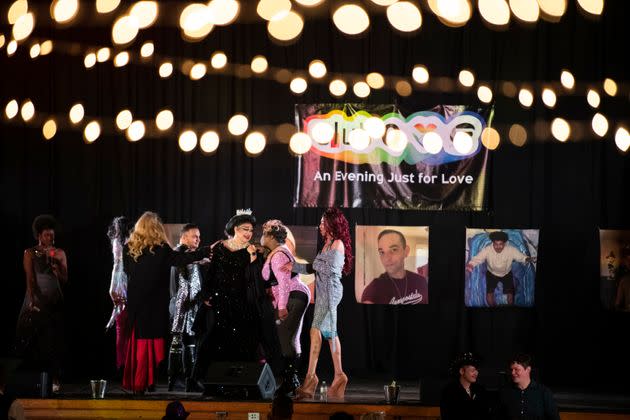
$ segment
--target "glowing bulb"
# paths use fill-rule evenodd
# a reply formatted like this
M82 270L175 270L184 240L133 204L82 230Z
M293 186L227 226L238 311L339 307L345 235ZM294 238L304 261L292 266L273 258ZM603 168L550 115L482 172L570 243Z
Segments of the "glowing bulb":
M139 22L137 18L129 15L126 15L119 18L114 24L112 30L112 39L115 44L125 44L129 43L135 39L138 33L139 29Z
M12 40L8 43L7 48L7 54L8 56L12 56L17 50L18 45L17 42L18 41Z
M326 122L322 121L314 124L310 129L310 135L317 143L322 144L327 144L331 142L335 134L335 130L333 126Z
M303 19L296 11L290 11L281 19L269 21L267 25L267 30L270 36L274 39L281 42L288 42L297 38L302 32L304 25Z
M51 40L47 40L42 43L41 44L41 55L44 56L50 54L53 48L53 44Z
M41 48L39 43L38 45L37 43L33 45L32 45L29 52L30 57L34 59L35 58L39 56L41 52Z
M302 155L306 153L311 149L312 145L312 141L311 137L307 134L302 132L294 133L290 139L289 147L292 152L297 155Z
M597 112L592 119L592 128L595 133L600 137L604 137L608 131L609 127L609 123L605 116Z
M247 117L242 114L235 114L228 122L228 131L232 134L236 136L241 135L247 131L249 123Z
M85 126L84 133L84 138L86 142L91 143L95 141L99 137L101 132L101 128L98 122L97 121L93 121L89 123Z
M291 4L290 0L259 0L257 7L257 12L259 16L268 21L281 19L287 15L291 9Z
M577 2L580 8L585 12L589 14L597 16L602 14L604 6L604 0L578 0Z
M8 11L7 15L8 23L13 26L19 18L24 15L28 13L28 4L27 0L18 0L13 2Z
M563 142L567 141L570 135L571 131L570 126L567 121L561 118L555 118L552 122L551 129L552 135L559 141Z
M253 57L251 64L251 68L254 73L260 74L265 72L268 68L268 63L265 57L261 55L260 55Z
M519 94L518 96L520 104L528 109L533 103L533 98L534 100L533 94L529 89L523 88L519 91Z
M198 142L196 133L190 130L188 130L181 133L179 137L178 142L180 149L185 152L189 152L193 150L197 146L197 142Z
M369 135L373 139L379 139L383 137L387 128L381 118L375 117L368 117L362 124L363 128Z
M400 1L390 5L387 9L386 14L391 25L396 29L402 32L412 32L418 30L422 24L422 16L417 6L411 2L407 1Z
M336 27L342 32L348 35L356 35L361 33L368 29L370 22L369 16L365 10L357 4L344 4L333 12L333 21Z
M119 6L120 2L120 0L96 0L96 8L98 13L103 14L109 13L113 11Z
M509 132L509 139L514 145L518 147L522 147L526 143L527 139L527 132L524 127L518 124L511 125Z
M234 0L211 0L207 6L209 10L212 21L215 25L223 26L232 23L237 18L240 8L238 1Z
M423 136L422 143L426 151L431 154L438 154L442 149L443 145L443 141L441 137L438 133L434 132L428 132Z
M192 80L198 80L202 78L206 75L207 69L206 65L203 63L196 63L191 67L189 75Z
M366 131L360 128L355 128L350 132L348 140L350 145L354 150L358 151L362 151L366 149L369 145L371 140L370 137Z
M137 19L139 28L142 29L146 28L150 26L156 21L158 14L158 5L156 1L139 1L134 4L130 10L129 15L134 17Z
M5 38L4 34L0 34L0 48L2 48L5 44Z
M18 104L16 100L12 100L6 105L5 109L5 113L8 119L10 119L14 118L17 114L19 110L19 108Z
M406 134L402 131L398 129L388 129L386 136L386 143L389 148L394 151L399 153L403 151L406 147L408 143L408 138Z
M13 38L17 41L21 41L27 38L31 34L34 27L34 17L33 13L28 13L19 17L16 21L14 25L12 30Z
M329 86L329 90L332 95L337 97L342 96L346 93L347 89L347 86L345 82L339 79L335 79L330 82Z
M515 16L521 20L525 22L536 22L539 16L540 10L537 2L532 0L509 0L509 4L512 11Z
M159 70L159 74L161 78L167 78L171 75L173 71L173 67L172 63L168 62L165 62L160 65Z
M211 58L211 64L214 69L220 69L224 68L227 64L228 60L227 56L222 52L218 51L213 54Z
M305 92L307 88L307 83L305 79L300 77L297 77L292 80L290 84L290 89L293 93L297 94L301 94Z
M76 15L78 11L79 5L78 0L54 0L51 6L51 15L56 22L61 23L66 23L71 21Z
M248 134L245 140L245 149L249 154L254 155L260 154L264 149L266 145L266 138L262 133L258 132L252 132Z
M114 57L114 66L117 67L121 67L126 65L129 61L130 57L128 52L124 51L119 53Z
M52 139L55 135L57 130L57 126L55 121L52 119L48 119L44 124L42 128L42 133L45 139L48 140Z
M145 133L145 126L143 122L138 120L131 123L127 129L126 134L128 140L133 142L138 141L144 137Z
M497 130L491 127L487 127L483 129L481 137L482 144L489 150L495 150L499 146L500 142L500 136Z
M215 131L206 131L201 137L199 143L201 150L206 153L212 153L217 150L220 141L219 136Z
M428 82L429 80L429 73L426 67L422 65L418 65L413 68L412 73L412 77L416 82L420 84L424 84Z
M70 121L74 124L77 124L83 120L85 113L84 108L81 103L76 103L78 104L73 105L70 110L69 113L69 117Z
M21 108L21 115L22 119L26 122L30 121L33 117L35 113L35 108L33 103L30 100L26 100L28 101L24 102Z
M97 61L101 63L107 61L110 57L111 52L109 48L104 47L98 50L96 55Z
M380 89L384 87L385 81L384 77L379 73L375 72L374 72L367 74L366 81L371 88L376 89Z
M370 89L369 85L365 82L361 81L354 84L353 89L354 94L358 97L363 98L367 97L370 93Z
M312 77L317 79L321 78L325 76L327 72L327 70L326 66L324 62L320 60L313 60L309 65L309 73Z
M630 134L627 129L623 127L619 127L615 134L615 144L622 152L626 152L630 147Z
M298 3L304 6L308 7L312 7L322 3L323 0L294 0Z
M147 42L142 45L140 52L141 56L146 58L152 56L154 52L154 44L151 42Z
M473 141L471 135L464 131L457 131L453 139L453 145L456 151L461 154L466 155L470 153L472 149L473 145Z
M372 2L380 6L388 6L393 4L397 2L399 0L372 0Z
M446 21L451 26L462 26L469 20L472 14L472 9L468 0L437 0L436 5L438 16Z
M492 91L488 86L482 85L478 87L477 92L478 97L480 101L485 103L489 103L492 101L493 95Z
M574 88L575 82L574 75L573 77L572 73L567 70L563 70L561 73L561 78L560 76L561 83L566 89L570 90Z
M600 104L600 96L598 92L592 89L591 88L588 92L587 97L587 101L589 105L593 108L598 108Z
M551 89L549 88L545 88L542 93L542 100L545 105L550 108L552 108L555 106L557 99L555 92Z
M617 94L617 90L618 90L616 82L612 79L610 78L606 78L604 82L604 90L606 94L610 96L614 96Z
M171 110L166 109L159 112L156 117L156 125L159 130L163 131L167 130L173 126L174 120L174 116Z
M566 11L567 5L567 0L538 0L538 3L541 10L547 18L547 20L556 22L563 16Z
M475 80L475 77L473 73L469 70L461 70L459 74L458 79L461 85L466 87L470 87L474 84Z
M205 4L197 3L193 3L184 8L179 19L179 23L185 37L186 38L192 40L198 40L202 39L210 33L214 26L214 25L211 21L210 10Z
M510 10L509 6L505 0L479 0L478 3L479 12L483 19L490 24L496 26L504 26L508 24L510 20Z
M89 53L85 56L84 61L84 65L86 68L90 68L94 66L95 65L97 61L97 57L95 53Z
M133 122L133 118L132 113L128 110L123 110L118 113L116 119L116 125L118 129L122 131L127 129L132 123Z

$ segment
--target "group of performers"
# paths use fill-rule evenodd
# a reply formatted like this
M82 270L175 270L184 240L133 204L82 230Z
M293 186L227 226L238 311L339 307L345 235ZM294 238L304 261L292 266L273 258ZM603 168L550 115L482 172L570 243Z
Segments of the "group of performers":
M250 210L239 211L225 225L226 238L202 248L199 226L188 224L183 227L179 243L174 249L170 246L164 226L156 213L146 211L132 226L124 217L114 218L108 231L114 257L110 293L114 306L108 327L116 326L116 365L123 370L123 387L139 395L155 388L158 365L168 358L169 391L183 375L185 391L198 391L209 364L215 361L243 361L268 362L281 382L280 392L302 398L312 397L318 384L316 369L323 338L330 343L335 375L328 392L329 398L343 398L348 380L342 369L340 340L337 331L337 307L342 297L341 276L350 272L352 265L352 253L348 222L340 210L330 207L323 214L319 228L324 245L312 264L301 264L295 261L295 242L288 228L280 220L270 220L263 224L262 238L255 245L253 236L256 219ZM64 251L54 247L55 221L49 216L40 216L33 225L37 245L25 251L24 264L27 281L27 292L18 322L18 346L22 355L31 357L52 370L53 381L58 391L62 332L61 312L63 283L67 280L67 263ZM299 273L315 273L315 310L310 332L310 348L306 378L301 385L298 375L298 363L301 354L300 337L305 313L311 299L311 291L300 279Z

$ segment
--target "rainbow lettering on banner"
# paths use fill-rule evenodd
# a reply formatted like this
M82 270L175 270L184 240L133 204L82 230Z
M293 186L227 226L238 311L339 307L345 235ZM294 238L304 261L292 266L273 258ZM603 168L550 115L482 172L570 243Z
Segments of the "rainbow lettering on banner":
M390 113L383 116L373 115L365 111L359 111L349 116L342 110L334 110L326 114L312 115L304 120L304 131L312 137L312 130L315 125L323 123L332 126L330 139L324 139L321 143L314 140L311 151L321 156L353 164L369 164L387 163L396 166L403 161L411 165L420 162L431 165L437 165L465 159L477 154L482 149L481 134L487 123L483 117L475 112L465 111L451 115L447 118L440 114L429 111L420 111L405 117L398 113ZM386 130L399 129L407 136L408 144L403 150L394 150L388 146L383 138L372 138L368 147L362 150L357 150L351 146L348 140L349 134L353 129L362 127L364 121L371 117L379 117L386 126ZM443 149L435 155L426 151L422 143L424 137L427 132L435 132L442 138ZM469 152L463 154L456 150L453 143L453 138L458 131L466 131L472 137L472 146Z

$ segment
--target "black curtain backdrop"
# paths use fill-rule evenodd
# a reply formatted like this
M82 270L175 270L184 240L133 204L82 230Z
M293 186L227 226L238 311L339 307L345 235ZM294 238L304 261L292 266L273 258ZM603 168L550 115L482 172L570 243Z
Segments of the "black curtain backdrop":
M53 54L33 60L28 57L28 47L22 46L13 58L0 51L0 98L3 107L11 98L33 99L37 112L63 114L76 102L84 103L87 117L99 118L108 132L91 145L84 144L81 131L60 130L52 141L42 140L41 127L3 120L0 124L1 214L5 232L4 279L0 310L3 354L10 354L16 320L25 291L22 252L34 244L30 226L35 215L53 213L63 225L56 241L68 254L69 278L66 294L68 352L65 363L67 380L114 373L114 334L103 330L112 308L108 293L112 262L110 246L105 235L108 222L117 215L138 216L145 210L157 211L167 223L197 222L202 228L202 241L207 244L221 237L223 226L237 208L251 207L260 221L276 217L288 224L318 225L322 209L292 209L295 159L269 130L267 149L256 158L245 156L242 140L224 135L216 155L204 156L198 149L188 154L179 151L176 135L188 125L224 124L235 112L245 112L254 126L292 123L294 103L334 102L325 85L311 83L305 95L296 98L286 85L272 80L211 74L196 83L176 70L171 79L159 79L156 65L137 63L115 69L110 61L85 70L82 55ZM629 374L628 314L604 312L599 303L599 228L629 228L630 160L613 145L614 125L603 140L590 133L564 144L536 139L532 129L525 147L511 146L504 130L502 146L492 153L487 212L434 212L345 209L351 225L430 225L430 304L412 307L363 306L355 303L353 275L343 280L345 289L339 319L344 367L353 375L385 380L445 375L449 359L459 350L479 352L487 372L499 371L514 351L532 352L543 381L552 386L619 390ZM579 83L600 83L606 76L627 83L627 1L607 1L604 16L598 22L584 18L571 0L567 14L557 25L543 22L528 28L513 22L507 32L487 30L477 13L464 28L447 28L425 11L421 32L411 37L394 33L382 15L373 17L368 35L354 40L341 36L328 18L308 19L299 43L283 47L272 44L262 23L238 24L216 29L201 43L183 43L176 28L161 26L142 31L131 48L136 52L144 40L154 40L159 56L207 60L214 50L224 50L232 63L249 64L253 55L264 54L272 66L304 70L313 58L323 59L330 71L363 74L376 70L386 75L409 76L415 64L426 64L433 78L444 76L455 80L460 69L470 67L495 90L496 124L533 124L557 116L589 122L593 112L586 103L583 86L575 95L559 96L556 110L544 109L538 98L532 110L522 110L516 100L499 95L501 79L522 82L558 81L561 69L570 68ZM463 301L465 227L538 228L541 232L534 308L466 309ZM177 123L167 136L130 143L112 127L119 110L130 108L136 118L151 119L164 107L172 108ZM418 90L405 99L386 89L371 92L369 103L397 103L402 109L418 111L440 104L476 104L475 91ZM96 45L110 45L110 26L90 26L93 5L85 5L82 22L63 30L38 25L33 36ZM603 99L601 110L612 121L629 117L627 84L621 96ZM328 350L324 348L321 364L330 369ZM3 23L1 32L9 35L10 27ZM358 100L349 92L348 101Z

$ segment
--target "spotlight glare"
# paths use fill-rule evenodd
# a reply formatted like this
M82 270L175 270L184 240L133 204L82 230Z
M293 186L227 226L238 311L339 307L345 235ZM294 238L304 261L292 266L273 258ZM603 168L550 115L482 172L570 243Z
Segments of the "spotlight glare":
M384 136L386 129L385 125L381 118L377 117L368 117L362 124L363 128L369 135L373 139L380 139Z
M361 151L365 150L369 146L371 141L370 137L366 131L360 128L354 128L350 133L348 139L350 146L356 151Z
M456 151L462 155L466 155L470 153L472 149L473 145L473 141L471 135L464 131L457 131L453 139L453 145Z
M328 123L324 121L319 122L315 123L310 127L310 134L314 141L320 144L327 144L331 142L335 134L335 130L333 126Z
M422 143L426 151L431 154L438 154L442 150L443 146L443 141L440 135L433 131L427 133L423 136Z

